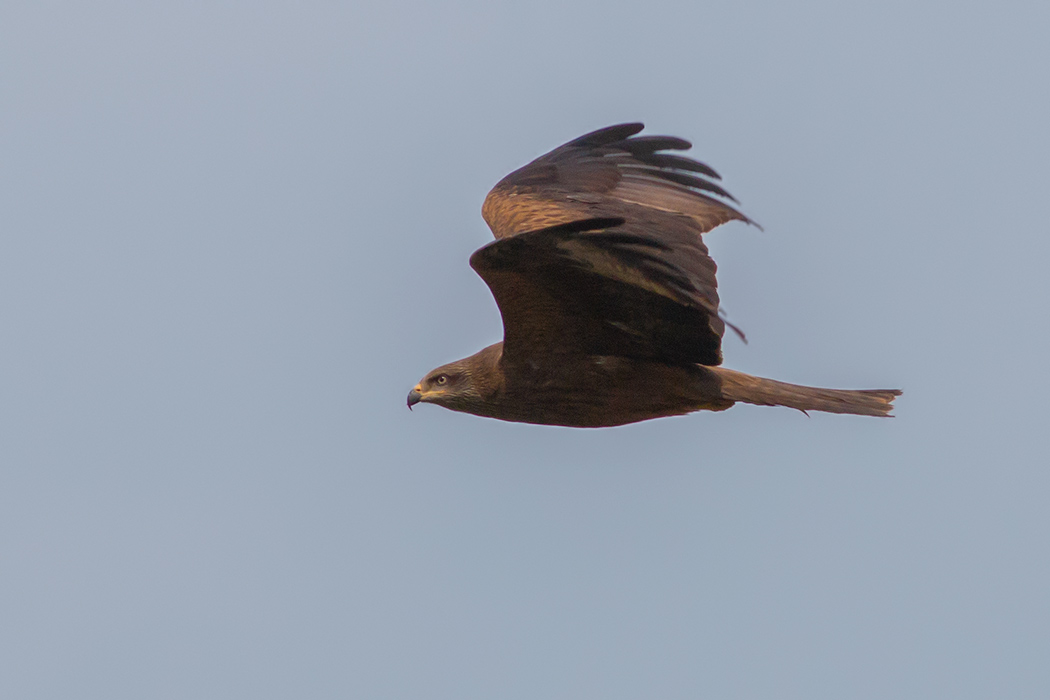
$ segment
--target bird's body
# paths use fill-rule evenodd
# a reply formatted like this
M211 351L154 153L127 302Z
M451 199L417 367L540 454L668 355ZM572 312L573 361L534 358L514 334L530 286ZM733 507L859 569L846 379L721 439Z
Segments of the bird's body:
M604 427L687 413L701 409L724 410L734 403L722 398L717 377L709 368L696 364L674 365L619 356L580 355L576 354L538 356L521 363L502 361L502 343L497 343L470 357L441 369L450 377L447 382L470 381L477 391L455 393L456 385L452 384L453 394L459 396L444 405L454 410L517 422L578 427Z
M841 413L888 415L896 390L855 391L809 388L763 379L719 367L725 323L720 316L714 266L700 235L729 220L751 221L717 197L732 199L720 186L703 177L719 179L709 166L661 150L690 148L690 143L673 137L636 137L642 124L626 124L595 131L564 145L505 177L487 196L482 213L498 239L472 254L470 264L491 288L504 320L504 340L471 356L431 371L409 394L409 406L422 400L464 412L511 421L579 427L612 426L700 410L725 410L738 401Z

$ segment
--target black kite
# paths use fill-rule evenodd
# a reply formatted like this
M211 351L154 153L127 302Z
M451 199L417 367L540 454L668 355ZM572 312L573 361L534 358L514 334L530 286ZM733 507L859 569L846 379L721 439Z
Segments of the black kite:
M723 200L737 201L716 183L720 175L702 163L663 151L690 149L689 141L668 136L638 136L642 123L611 126L572 140L502 179L485 198L482 213L497 240L474 252L469 263L489 286L502 315L505 339L472 356L434 369L408 394L409 407L423 401L455 410L509 421L581 427L613 426L700 410L725 410L737 402L876 416L888 416L898 390L835 390L791 385L722 368L721 340L726 325L720 316L714 264L700 235L730 220L753 222Z

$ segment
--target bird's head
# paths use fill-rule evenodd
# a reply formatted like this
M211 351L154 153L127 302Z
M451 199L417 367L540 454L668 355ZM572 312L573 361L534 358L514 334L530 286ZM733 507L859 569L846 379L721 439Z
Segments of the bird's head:
M494 383L493 360L498 358L498 352L493 359L491 348L487 348L476 355L441 366L429 372L408 394L407 404L410 409L416 404L422 402L437 404L452 410L474 413L479 413Z
M470 394L472 389L469 372L458 362L442 366L431 371L409 392L407 404L409 408L420 402L433 403L451 408L463 394Z

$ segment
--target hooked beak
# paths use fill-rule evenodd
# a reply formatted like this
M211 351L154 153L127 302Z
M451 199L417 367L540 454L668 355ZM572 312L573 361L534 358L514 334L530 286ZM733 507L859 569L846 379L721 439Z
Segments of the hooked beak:
M416 387L411 390L408 395L407 401L407 405L410 410L412 409L412 406L418 403L422 400L421 387L420 385L416 385Z

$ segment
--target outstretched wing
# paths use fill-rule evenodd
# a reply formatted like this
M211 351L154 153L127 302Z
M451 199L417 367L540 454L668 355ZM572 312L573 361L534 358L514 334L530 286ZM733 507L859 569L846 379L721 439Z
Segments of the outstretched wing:
M720 344L724 326L717 313L718 303L714 290L714 265L700 239L687 227L663 228L654 236L642 225L618 217L572 222L495 241L474 252L469 262L490 288L502 314L504 328L503 359L510 363L525 363L539 355L612 355L672 363L721 364Z
M708 165L659 151L690 149L689 141L667 136L636 136L643 124L624 124L595 131L565 144L505 177L487 196L482 213L498 240L474 252L470 263L491 288L504 321L504 359L512 362L543 354L615 355L673 363L720 364L724 323L720 317L714 264L700 234L733 219L751 223L745 215L716 198L733 198L714 181L720 178Z
M692 145L684 139L667 136L635 136L645 127L640 122L607 127L582 136L559 147L506 176L488 193L481 212L497 239L581 219L605 217L675 219L683 217L691 221L697 235L731 220L750 221L747 217L717 197L735 201L716 181L721 177L709 166L686 157L662 152L668 150L688 150Z

